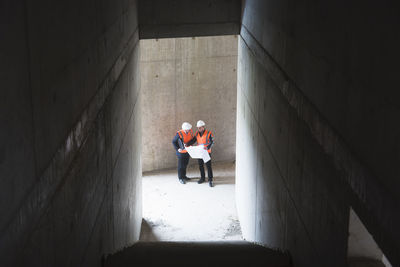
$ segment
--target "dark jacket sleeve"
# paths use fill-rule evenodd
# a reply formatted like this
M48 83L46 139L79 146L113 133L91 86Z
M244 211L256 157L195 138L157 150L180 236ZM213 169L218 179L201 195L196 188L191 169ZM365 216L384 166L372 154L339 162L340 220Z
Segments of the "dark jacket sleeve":
M176 151L180 148L183 149L184 149L184 147L180 138L178 134L178 132L174 137L172 141L172 143Z
M213 134L211 133L209 137L209 146L208 144L207 149L209 149L213 146L214 142Z

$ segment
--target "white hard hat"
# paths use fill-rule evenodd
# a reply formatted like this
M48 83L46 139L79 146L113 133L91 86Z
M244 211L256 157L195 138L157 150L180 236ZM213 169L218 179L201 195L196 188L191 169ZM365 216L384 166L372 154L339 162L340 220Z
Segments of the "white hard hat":
M197 122L197 127L201 127L206 125L205 124L204 121L200 120Z
M193 127L192 126L190 123L186 122L185 121L182 125L182 129L185 130L189 130Z

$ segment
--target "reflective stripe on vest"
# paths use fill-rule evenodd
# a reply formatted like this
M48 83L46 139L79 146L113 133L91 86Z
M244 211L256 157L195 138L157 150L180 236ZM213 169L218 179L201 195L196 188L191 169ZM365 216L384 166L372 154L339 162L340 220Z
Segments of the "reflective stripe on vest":
M184 131L185 130L181 130L177 132L180 138L183 142L183 143L187 143L191 140L193 139L193 130L191 129L188 133L187 135ZM186 153L188 152L184 149L179 153Z
M196 137L198 145L204 145L206 148L210 143L210 136L212 135L211 131L207 131L206 129L201 137L199 132L196 133ZM210 153L211 153L211 148L207 150L209 154Z

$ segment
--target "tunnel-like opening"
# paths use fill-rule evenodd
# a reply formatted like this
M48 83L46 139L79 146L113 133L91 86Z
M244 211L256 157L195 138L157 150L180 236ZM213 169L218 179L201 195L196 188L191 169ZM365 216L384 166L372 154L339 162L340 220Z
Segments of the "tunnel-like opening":
M261 245L290 251L294 266L346 266L348 253L349 205L353 208L393 266L400 266L399 195L399 117L397 81L398 35L398 10L392 0L379 5L374 1L341 1L298 3L293 1L225 0L51 1L4 0L0 7L1 57L1 89L0 200L0 262L6 266L100 266L99 259L138 242L142 216L142 183L140 78L139 39L229 34L239 34L236 146L236 199L244 237ZM223 135L216 132L217 141ZM175 133L180 123L173 126Z
M235 160L237 68L237 48L238 40L236 35L221 36L153 39L141 40L140 45L142 141L143 202L143 220L141 240L201 240L205 241L241 238L234 197L235 191ZM171 141L184 122L190 122L194 135L197 130L196 123L199 119L206 123L206 129L214 135L211 156L213 175L213 188L208 187L208 170L204 165L206 180L205 184L197 184L200 178L198 159L190 158L186 174L190 179L183 185L179 184L177 172L177 157Z

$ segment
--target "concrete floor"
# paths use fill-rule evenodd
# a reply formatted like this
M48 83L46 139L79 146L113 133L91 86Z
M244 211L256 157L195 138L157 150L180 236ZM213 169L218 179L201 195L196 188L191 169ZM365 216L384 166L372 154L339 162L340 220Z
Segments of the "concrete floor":
M202 184L197 184L200 174L197 165L188 166L187 176L193 179L182 186L178 181L176 169L170 170L143 173L143 220L140 241L210 241L233 240L242 240L241 230L237 215L235 203L235 165L231 162L224 163L213 163L214 181L214 187L210 188L207 182ZM193 158L190 163L194 163Z

